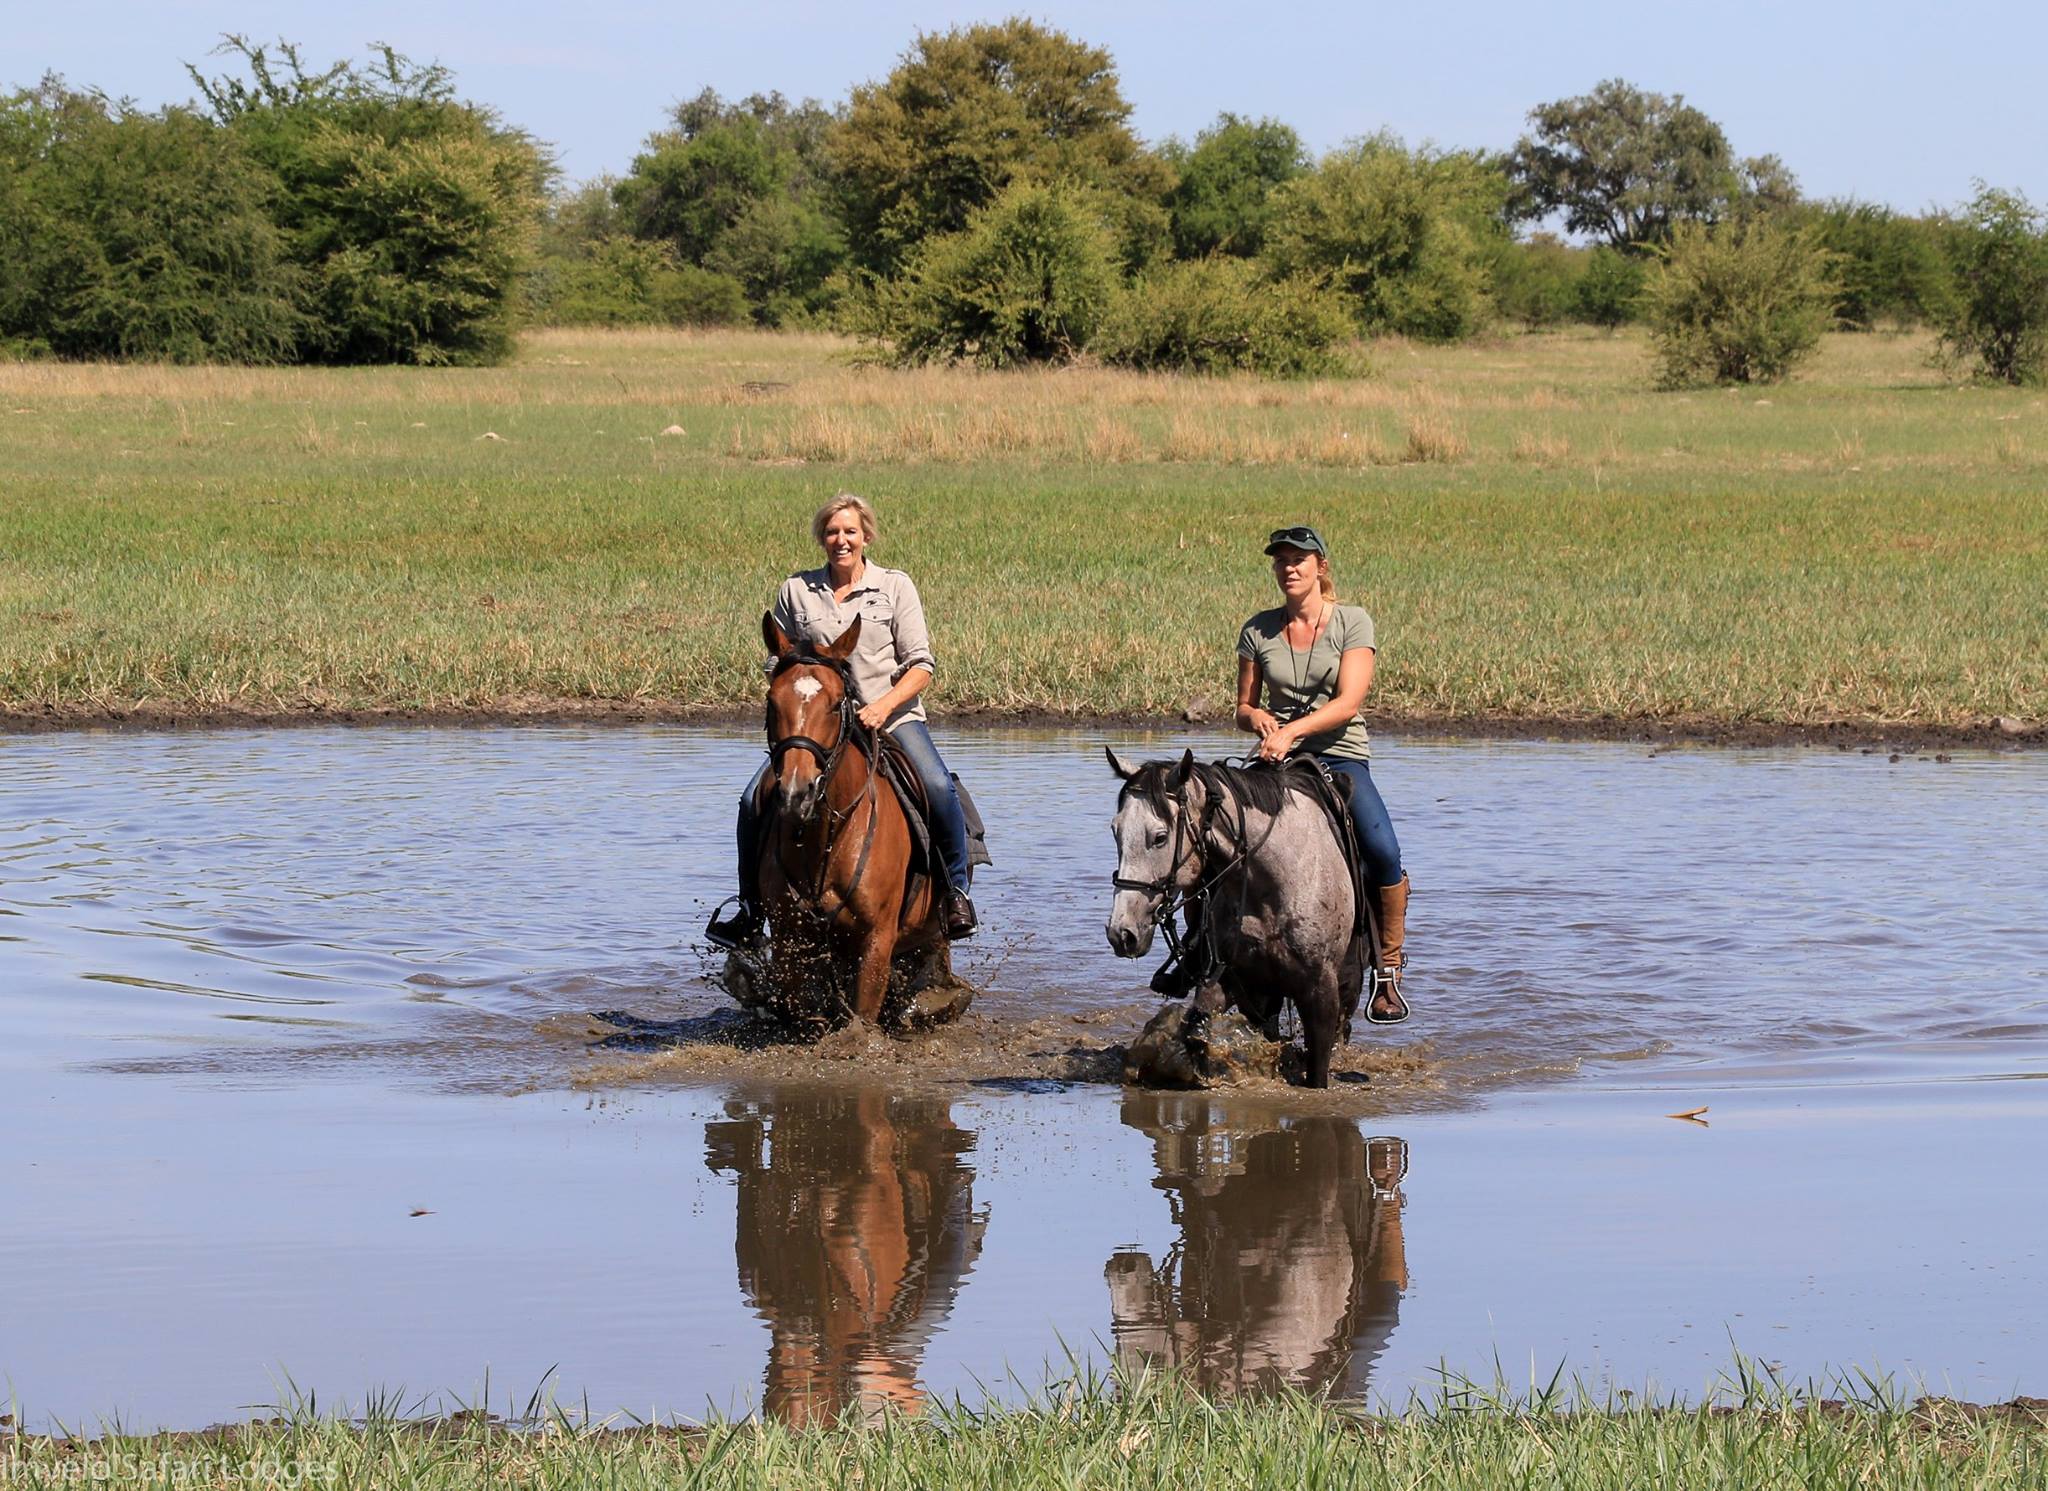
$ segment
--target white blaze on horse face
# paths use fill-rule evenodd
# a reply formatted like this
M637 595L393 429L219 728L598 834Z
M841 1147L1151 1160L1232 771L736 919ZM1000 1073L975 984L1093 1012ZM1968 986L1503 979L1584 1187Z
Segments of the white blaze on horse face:
M799 700L806 703L822 691L823 685L818 679L810 677L802 677L795 680L792 686Z

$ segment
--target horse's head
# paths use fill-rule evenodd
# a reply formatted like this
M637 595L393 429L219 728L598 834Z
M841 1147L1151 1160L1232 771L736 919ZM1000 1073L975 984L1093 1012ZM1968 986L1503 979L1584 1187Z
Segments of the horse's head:
M1107 750L1110 766L1124 783L1112 825L1120 856L1113 883L1116 889L1105 933L1116 955L1132 959L1148 952L1169 893L1194 888L1201 874L1205 788L1189 750L1177 761L1152 761L1133 767L1112 750Z
M815 650L800 649L768 613L763 615L763 638L774 660L764 716L773 774L782 810L802 823L818 814L828 775L856 726L848 661L857 644L862 622L858 618L831 644Z

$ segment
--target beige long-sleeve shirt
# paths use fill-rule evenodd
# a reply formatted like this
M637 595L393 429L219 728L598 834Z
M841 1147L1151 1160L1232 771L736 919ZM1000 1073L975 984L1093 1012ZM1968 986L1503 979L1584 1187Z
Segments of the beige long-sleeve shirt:
M827 568L797 572L783 583L774 606L774 618L790 638L819 648L836 640L857 617L862 621L861 635L850 663L855 692L863 706L883 697L908 670L919 667L935 671L922 604L915 585L905 573L870 562L843 602L835 598ZM893 713L885 728L892 730L906 721L927 719L921 698L914 698Z

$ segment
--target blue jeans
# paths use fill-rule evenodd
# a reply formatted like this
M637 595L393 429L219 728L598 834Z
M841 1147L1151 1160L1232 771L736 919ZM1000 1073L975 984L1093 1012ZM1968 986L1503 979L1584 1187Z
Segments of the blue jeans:
M1319 757L1321 761L1348 790L1354 825L1366 865L1369 883L1377 887L1397 885L1403 877L1400 848L1386 808L1373 781L1367 761Z
M950 886L964 896L969 890L969 852L965 816L951 777L922 720L900 722L890 734L901 747L920 780L931 806L936 843ZM755 866L759 843L758 792L771 766L764 761L741 797L737 828L741 892L749 900L755 895Z

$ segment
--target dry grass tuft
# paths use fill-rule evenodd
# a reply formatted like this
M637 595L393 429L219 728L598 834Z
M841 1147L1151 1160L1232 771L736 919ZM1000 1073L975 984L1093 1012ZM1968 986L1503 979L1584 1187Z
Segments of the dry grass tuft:
M1461 461L1469 454L1469 442L1440 409L1424 407L1410 417L1407 423L1406 457L1409 461L1424 463L1445 463Z
M1546 425L1542 430L1518 430L1514 435L1511 451L1514 460L1542 465L1554 465L1567 460L1571 453L1571 443L1567 438Z

